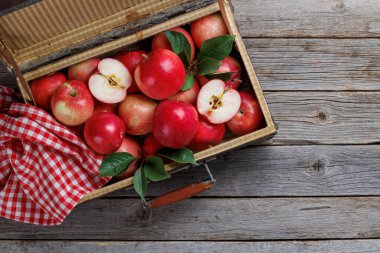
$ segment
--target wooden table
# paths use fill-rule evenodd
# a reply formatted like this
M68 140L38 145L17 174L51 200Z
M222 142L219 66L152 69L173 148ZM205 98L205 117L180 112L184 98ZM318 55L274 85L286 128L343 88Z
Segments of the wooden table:
M279 133L274 139L259 146L250 146L230 153L209 164L217 180L216 188L192 199L156 210L150 214L144 214L138 209L140 202L133 191L120 191L99 199L78 206L61 226L43 227L22 224L0 218L0 252L175 252L376 252L380 249L380 212L380 2L376 0L359 1L355 0L241 0L234 3L237 21L274 117L279 127ZM157 195L184 184L204 178L206 173L198 168L176 174L167 181L149 185L149 196ZM14 85L14 79L1 67L0 84Z

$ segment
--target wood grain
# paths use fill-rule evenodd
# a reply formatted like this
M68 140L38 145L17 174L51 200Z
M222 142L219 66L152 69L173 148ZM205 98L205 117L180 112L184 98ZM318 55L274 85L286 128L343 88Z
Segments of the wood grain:
M303 144L371 144L380 143L380 92L266 92L266 98L274 119L278 124L279 132L273 139L274 144L288 145Z
M74 238L85 240L89 239L94 240L214 240L218 241L229 240L270 240L293 239L317 239L334 238L338 239L357 238L378 238L380 234L380 197L353 197L339 198L335 197L325 198L308 198L198 198L185 201L155 210L151 213L141 212L141 204L139 199L98 199L78 206L61 226L45 227L22 224L4 219L0 219L1 234L0 239L52 239L69 240Z
M336 91L341 90L345 91L366 90L379 90L380 70L379 64L380 60L380 40L376 39L270 39L266 38L258 39L250 39L246 38L245 43L259 79L264 90L268 91L289 90L287 91L312 90L323 90Z
M351 146L319 146L267 146L249 147L229 153L208 164L217 182L214 188L201 194L200 196L227 197L257 197L280 196L338 196L361 195L380 195L380 172L378 168L380 161L380 145L363 146L359 145ZM156 196L188 184L201 181L207 178L207 172L201 167L196 167L176 173L170 179L160 182L148 184L148 196ZM106 197L136 197L134 190L121 190L110 194Z
M73 253L75 252L88 253L100 252L105 253L128 252L134 252L157 253L161 252L170 253L201 253L205 252L209 253L226 252L249 252L272 253L299 253L303 252L324 253L362 253L377 252L380 247L380 240L333 240L329 241L290 241L268 242L213 242L185 241L170 241L166 242L158 241L140 241L122 242L114 241L110 242L96 241L87 242L83 241L78 242L68 241L6 241L0 242L0 253L38 253L43 252L66 253Z
M380 10L380 3L376 0L359 1L355 0L325 0L321 1L307 0L276 1L258 0L254 1L248 0L231 1L235 8L236 18L243 36L248 37L380 37L380 22L378 18L378 14Z
M257 74L264 90L269 91L322 90L336 91L375 90L379 90L379 86L380 70L378 64L380 60L380 41L377 39L274 39L262 38L254 39L246 38L245 41L247 49L255 68ZM16 85L14 76L8 73L2 64L0 64L0 83L7 85Z

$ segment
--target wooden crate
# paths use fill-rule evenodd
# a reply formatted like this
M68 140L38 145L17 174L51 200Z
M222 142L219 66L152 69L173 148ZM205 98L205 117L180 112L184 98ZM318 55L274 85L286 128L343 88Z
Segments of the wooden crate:
M234 18L229 1L225 0L213 1L202 1L202 5L196 5L197 1L179 0L109 0L105 1L99 0L71 0L67 1L53 0L44 0L0 17L1 60L15 72L20 90L26 103L35 104L28 83L33 80L52 72L66 68L74 64L93 57L106 55L148 38L170 28L186 24L212 13L221 12L230 33L236 36L235 45L245 69L247 77L260 104L265 120L265 127L243 136L230 136L220 144L203 151L195 153L196 160L201 161L249 143L261 141L274 135L277 131L269 110L263 93ZM111 184L87 194L80 200L83 202L122 188L132 185L133 177ZM145 20L154 20L155 24L141 30L134 30L138 23ZM174 171L180 164L172 163L165 166L167 171ZM67 21L59 16L62 12L66 14ZM166 19L167 13L171 13L172 18ZM151 17L161 17L156 19Z

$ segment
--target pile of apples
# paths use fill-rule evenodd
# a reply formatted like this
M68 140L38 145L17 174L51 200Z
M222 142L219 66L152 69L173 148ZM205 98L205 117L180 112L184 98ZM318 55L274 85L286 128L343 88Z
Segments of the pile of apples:
M237 91L241 83L241 67L238 61L229 55L224 59L216 73L233 72L228 81L216 79L209 80L206 76L197 74L192 88L182 91L188 72L178 55L173 52L172 47L164 33L159 33L152 39L152 52L139 51L120 52L112 58L99 59L95 58L89 59L68 68L67 77L61 72L42 77L31 82L31 88L36 104L41 108L53 114L56 119L82 138L92 150L103 155L119 152L127 152L138 158L151 156L164 147L178 149L186 147L194 151L200 151L220 143L224 138L226 130L225 125L236 135L243 135L258 129L262 124L263 116L256 98L246 91ZM190 25L190 32L180 27L169 29L185 35L191 48L190 61L194 60L197 49L201 48L204 41L219 36L228 34L228 30L220 14L214 14L197 20ZM136 161L118 178L121 179L132 176L136 168ZM140 136L137 141L133 136Z

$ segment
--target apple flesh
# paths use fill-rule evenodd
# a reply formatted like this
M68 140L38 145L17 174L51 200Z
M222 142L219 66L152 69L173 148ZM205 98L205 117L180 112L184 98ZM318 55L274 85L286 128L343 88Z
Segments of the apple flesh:
M182 91L177 92L177 93L169 98L171 100L175 100L180 101L187 102L194 105L196 104L197 98L200 88L198 82L195 80L194 79L194 84L192 88L188 90Z
M140 159L142 154L142 150L138 142L131 137L129 136L125 136L119 149L115 151L118 152L126 152L132 155L132 156L136 158L136 160L130 164L126 170L121 174L114 177L114 178L118 180L122 180L126 178L131 177L133 176L137 168L139 160Z
M260 128L264 118L259 104L256 98L247 92L240 92L241 101L241 105L236 115L229 121L227 123L228 128L234 133L238 135L242 135L250 133Z
M87 60L86 60L77 64L73 65L68 68L68 79L71 80L77 80L82 81L87 83L92 74L94 74L101 59L97 58L92 58Z
M163 100L168 98L178 92L184 84L186 76L185 68L180 58L176 54L169 50L161 48L153 50L137 67L134 74L137 85L142 93L151 98L157 100Z
M157 105L156 102L140 94L133 94L128 96L119 104L118 115L123 121L125 125L127 133L133 135L141 135L146 134L152 131L152 124L154 112Z
M237 90L241 82L241 67L239 62L234 58L230 56L228 56L220 62L222 63L222 64L215 73L217 74L220 73L224 73L233 72L233 73L229 79L229 80L225 81L226 87L230 87L236 90ZM203 76L197 75L197 78L200 82L202 86L208 82L210 80Z
M204 150L212 146L214 146L218 144L223 140L225 133L225 124L214 124L210 123L202 118L201 119L200 117L198 130L195 136L192 140L188 145L188 148L192 149L194 151L199 151Z
M190 29L191 35L194 41L194 42L198 48L202 48L201 47L204 41L215 37L229 34L229 32L226 26L222 16L219 14L213 14L202 18L195 21L191 24Z
M94 102L92 97L85 83L81 81L73 80L64 83L59 86L54 93L51 99L51 106L53 114L57 120L67 126L75 126L83 124L93 113L94 107Z
M46 111L51 111L51 98L54 92L59 86L65 82L66 82L66 78L65 75L59 72L56 72L56 73L39 78L32 81L30 86L31 88L32 94L37 106Z
M241 103L241 99L239 93L235 90L230 87L226 87L225 83L222 80L216 79L210 81L201 88L197 100L197 108L199 113L208 119L211 123L215 124L219 124L224 123L230 120L238 111Z
M117 103L121 102L125 98L127 94L127 89L131 86L132 78L127 68L119 61L111 58L107 58L100 61L98 65L98 70L99 72L92 75L89 80L89 88L93 96L101 102L110 104Z
M147 52L140 50L136 50L138 51L125 52L121 52L113 57L123 63L130 73L132 77L132 82L130 87L128 89L126 93L131 94L139 92L139 90L135 81L134 77L134 73L137 66L144 58L144 55L147 55Z
M163 147L155 138L153 134L154 133L150 133L146 138L144 141L143 146L143 153L144 157L149 157L154 155Z
M100 154L110 154L115 152L121 145L124 138L125 133L125 129L124 125L122 121L119 117L114 114L110 112L99 112L94 114L86 121L84 129L84 137L86 142L88 146L96 152Z
M153 40L152 41L152 49L160 48L164 48L172 51L172 47L164 32L163 32L154 36ZM188 32L184 29L180 27L176 27L168 30L171 31L178 32L184 35L187 39L189 43L191 50L190 57L190 61L193 61L195 53L195 46L193 40Z
M194 106L186 102L170 100L167 100L160 103L157 107L154 114L153 125L153 134L158 143L165 147L176 148L182 148L188 145L195 135L197 131L199 122L198 118L198 114Z

